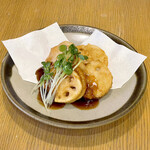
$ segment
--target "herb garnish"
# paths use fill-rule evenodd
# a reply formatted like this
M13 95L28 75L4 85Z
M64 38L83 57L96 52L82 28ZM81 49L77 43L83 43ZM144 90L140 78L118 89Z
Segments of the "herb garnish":
M75 70L83 60L87 60L88 58L87 56L81 55L77 48L74 44L72 44L68 47L65 45L61 45L59 48L59 49L62 53L57 56L57 59L52 67L52 62L42 62L44 73L40 79L39 83L38 83L34 89L36 89L40 88L40 92L42 99L43 102L46 108L53 103L54 98L58 87L60 84L67 76L72 74L73 70ZM54 69L53 67L54 65Z

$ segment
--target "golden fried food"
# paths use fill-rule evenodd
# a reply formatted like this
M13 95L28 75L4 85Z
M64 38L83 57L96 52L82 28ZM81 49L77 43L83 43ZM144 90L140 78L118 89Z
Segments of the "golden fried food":
M55 100L54 100L55 102L64 103L71 103L77 100L83 96L85 92L86 88L85 79L84 75L80 69L76 69L76 71L73 71L72 75L69 76L65 78L59 86L57 90Z
M88 60L83 62L85 64L88 62L95 60L98 60L103 63L103 65L109 66L108 65L108 58L104 51L98 47L94 45L89 44L87 45L81 45L77 46L78 50L80 51L82 55L84 55L88 56Z
M112 76L108 68L107 69L108 63L108 58L104 51L98 47L94 45L89 44L87 45L83 45L77 46L82 55L84 55L88 56L88 60L81 63L79 66L84 72L86 76L86 83L87 87L84 97L88 99L97 99L103 96L108 92L111 87L112 83Z
M112 77L111 73L107 67L108 66L103 65L103 63L98 60L94 61L89 61L86 65L84 64L83 63L84 67L84 72L86 76L86 81L87 87L84 97L88 99L97 99L103 96L108 92L112 85Z
M52 48L51 49L49 56L46 58L46 61L49 61L54 63L56 61L57 57L61 52L59 49L59 46L62 45L66 45L68 48L72 43L68 41L65 41L56 46Z
M108 92L112 85L112 77L111 73L108 68L108 58L104 51L98 47L94 45L88 44L87 46L83 45L77 46L78 50L82 53L80 54L88 56L88 60L83 61L73 72L70 76L66 77L59 86L56 93L55 100L53 101L60 103L71 103L83 97L87 99L97 99L103 96ZM73 43L66 41L61 43L57 46L51 49L51 51L49 55L46 60L54 63L56 61L57 57L61 52L59 50L59 46L61 45L65 45L68 47Z
M77 98L77 100L81 98L85 93L87 87L86 84L85 75L83 71L82 71L78 66L75 70L80 77L80 78L82 85L82 90L80 94Z

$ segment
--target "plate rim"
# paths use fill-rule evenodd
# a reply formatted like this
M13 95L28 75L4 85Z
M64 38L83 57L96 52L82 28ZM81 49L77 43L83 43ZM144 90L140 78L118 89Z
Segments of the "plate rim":
M144 80L141 93L138 96L132 105L128 107L124 111L119 114L118 114L113 117L107 118L108 117L112 115L112 114L105 117L89 121L85 121L81 122L82 121L77 122L71 121L66 121L53 118L49 117L45 117L50 119L41 118L38 114L36 114L32 113L32 112L27 109L26 109L19 103L15 99L11 94L5 82L4 71L7 59L10 57L11 58L8 52L7 53L2 61L1 70L1 80L3 89L8 98L11 102L13 104L20 110L28 116L34 119L43 123L57 127L71 129L84 129L96 127L108 124L115 121L128 114L136 105L139 102L143 95L145 91L147 84L147 71L144 62L140 66L143 72L144 76ZM74 28L76 30L78 28L87 28L88 32L89 32L90 29L91 31L95 29L99 30L103 32L107 35L109 34L110 35L116 38L120 41L129 46L131 50L138 52L131 46L131 45L121 38L114 34L105 30L99 29L94 27L81 25L73 24L62 24L64 25L60 25L60 26L62 30L69 27L72 28ZM101 120L104 118L106 118L106 120ZM119 109L120 110L125 104ZM76 32L78 33L82 33L82 32ZM113 114L117 112L116 110ZM62 31L65 33L67 32ZM89 34L91 33L86 33ZM73 33L72 31L71 33ZM29 107L28 105L27 107ZM33 111L35 111L34 109Z

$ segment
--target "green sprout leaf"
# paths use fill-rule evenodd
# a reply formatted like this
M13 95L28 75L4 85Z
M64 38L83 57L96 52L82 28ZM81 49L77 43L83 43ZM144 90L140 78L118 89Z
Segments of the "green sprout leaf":
M43 67L45 75L46 73L47 75L50 71L51 62L50 64L50 62L42 62Z
M51 71L50 76L54 76L54 73L52 72Z
M67 46L65 45L61 45L60 47L59 45L59 50L64 53L65 52L67 51Z
M51 63L49 62L42 62L42 64L45 68L49 68Z
M60 61L56 60L58 61L55 61L54 66L55 69L60 67L61 64Z
M42 75L42 77L40 79L40 85L44 84L44 75Z
M64 54L59 54L57 57L58 62L59 61L63 59L64 59L65 55L64 57Z
M69 51L70 51L72 55L78 54L78 50L76 46L73 44L72 43L69 47Z
M73 71L73 69L71 63L67 62L63 68L64 73L68 75L71 75Z
M87 60L88 58L88 57L83 55L79 55L79 58L82 60Z
M50 79L53 75L52 71L50 74L51 64L50 62L42 62L44 73L40 79L40 85L42 86L45 82L46 81L50 80Z
M71 62L73 62L75 58L73 54L72 56L70 56L68 60Z

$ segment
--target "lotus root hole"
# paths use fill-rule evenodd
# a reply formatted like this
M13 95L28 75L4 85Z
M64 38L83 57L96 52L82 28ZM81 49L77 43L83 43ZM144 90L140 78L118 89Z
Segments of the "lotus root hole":
M76 87L72 86L69 87L72 89L76 89Z
M69 92L65 92L65 96L69 96Z

